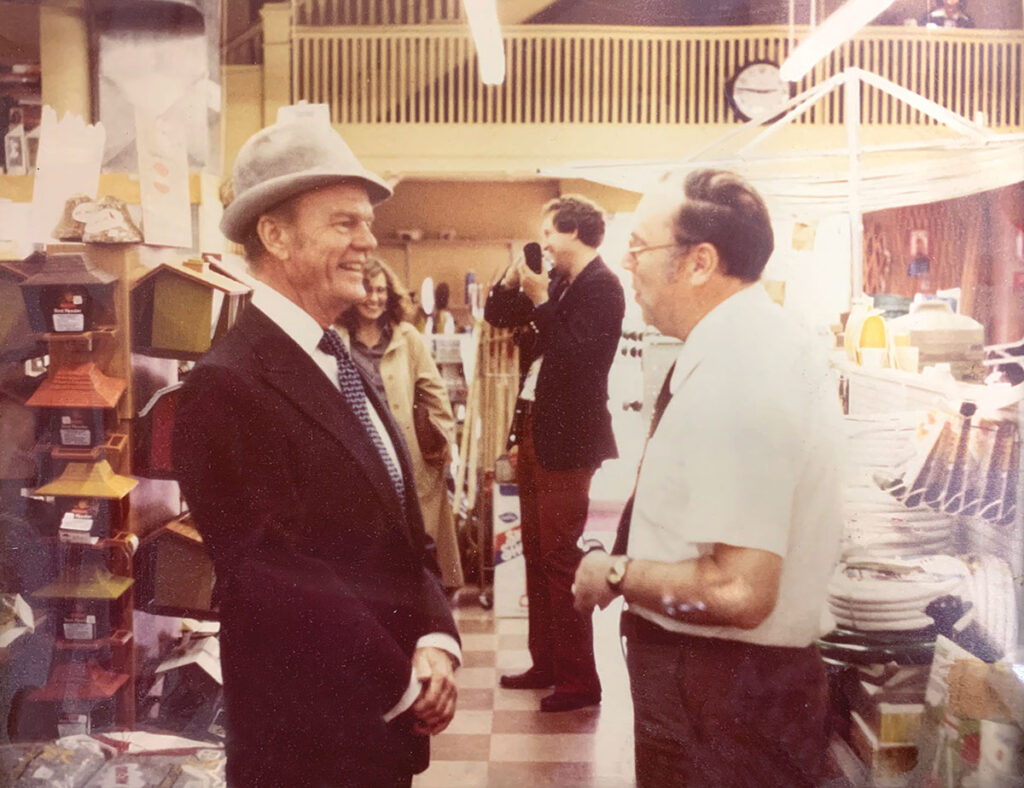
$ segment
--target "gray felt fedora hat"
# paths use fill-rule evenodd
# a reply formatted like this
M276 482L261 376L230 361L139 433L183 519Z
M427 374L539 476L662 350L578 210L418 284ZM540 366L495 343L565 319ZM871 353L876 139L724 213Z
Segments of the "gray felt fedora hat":
M277 204L310 190L342 181L354 181L364 186L373 205L391 197L392 190L381 178L363 167L346 143L329 124L307 120L296 120L276 123L256 133L243 145L236 158L232 178L234 198L224 211L220 225L223 234L230 240L241 243L259 217Z

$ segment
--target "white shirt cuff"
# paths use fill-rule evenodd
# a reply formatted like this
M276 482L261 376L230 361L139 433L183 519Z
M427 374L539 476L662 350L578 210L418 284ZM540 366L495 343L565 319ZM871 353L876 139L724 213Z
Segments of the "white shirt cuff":
M457 665L461 663L461 651L457 641L451 636L445 633L431 633L422 637L417 641L416 648L433 647L446 651L455 658ZM414 670L410 671L410 683L400 699L384 716L384 722L390 722L412 706L418 697L422 688Z

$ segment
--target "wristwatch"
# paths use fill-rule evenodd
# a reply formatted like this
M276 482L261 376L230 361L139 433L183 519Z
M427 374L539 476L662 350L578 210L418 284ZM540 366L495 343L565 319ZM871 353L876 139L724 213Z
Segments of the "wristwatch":
M612 564L606 576L606 582L610 589L617 594L622 594L622 583L624 582L627 569L629 564L633 559L625 555L617 556Z

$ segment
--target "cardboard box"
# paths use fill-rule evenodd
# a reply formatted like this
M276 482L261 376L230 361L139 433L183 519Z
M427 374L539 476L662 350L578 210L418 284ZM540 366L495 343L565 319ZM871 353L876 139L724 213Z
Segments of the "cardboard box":
M950 666L948 679L949 685L949 705L952 713L960 717L1001 722L1022 721L1024 717L1024 685L1019 678L1015 681L1005 681L1014 675L1006 663L989 664L971 659L959 659ZM1019 690L1015 699L1012 690L1015 684ZM1011 707L1016 701L1016 715Z
M883 743L860 715L854 711L851 715L851 746L868 768L874 785L902 785L907 774L914 769L917 762L917 747L913 745Z
M865 709L865 713L858 714L870 728L881 744L897 744L916 745L917 738L924 710L924 703L908 704L880 702Z
M526 617L528 610L526 587L525 562L523 555L520 511L517 485L495 483L493 493L493 554L494 576L494 613L500 617Z

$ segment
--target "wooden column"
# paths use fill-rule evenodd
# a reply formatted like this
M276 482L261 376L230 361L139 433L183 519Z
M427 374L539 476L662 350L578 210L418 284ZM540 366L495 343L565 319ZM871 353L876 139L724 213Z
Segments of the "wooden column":
M290 3L268 3L262 7L264 60L263 65L263 126L271 125L275 122L278 108L291 104L291 26Z
M56 110L58 119L68 112L80 115L86 123L92 122L92 110L88 27L84 0L47 0L40 5L40 63L42 78L41 90L43 103L51 106Z

